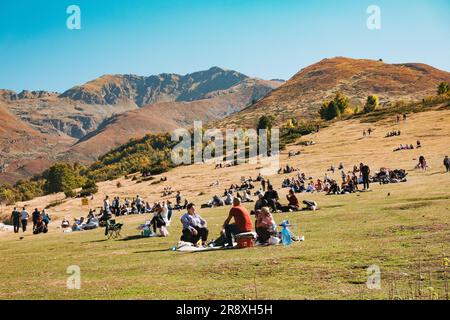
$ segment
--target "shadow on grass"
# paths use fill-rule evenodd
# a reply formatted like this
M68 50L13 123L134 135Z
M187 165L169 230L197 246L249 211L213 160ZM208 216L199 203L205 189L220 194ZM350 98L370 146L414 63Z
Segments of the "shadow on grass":
M122 238L116 240L120 241L129 241L143 239L145 238L140 235L134 235L133 236L129 236Z
M149 250L141 251L132 252L136 254L145 253L149 253L164 252L168 252L173 250L171 249L157 249L153 250Z

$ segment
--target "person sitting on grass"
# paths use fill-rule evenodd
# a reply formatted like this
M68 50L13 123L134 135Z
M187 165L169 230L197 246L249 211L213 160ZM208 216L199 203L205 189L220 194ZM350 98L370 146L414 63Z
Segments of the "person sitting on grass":
M264 197L261 193L259 194L258 195L258 199L255 204L255 208L254 209L255 211L260 210L264 207L268 206L268 203L266 199L264 199Z
M229 213L229 215L225 221L223 227L228 245L229 248L233 247L233 236L243 233L252 232L253 226L251 220L250 215L246 208L241 205L241 201L237 198L234 198L233 202L233 206ZM235 224L229 224L233 218L234 220Z
M268 203L269 206L272 210L274 212L281 210L281 205L279 202L279 197L277 191L273 190L273 186L271 185L268 186L268 191L264 194L264 198Z
M65 218L64 218L61 223L61 228L64 229L69 228L70 226L70 222Z
M243 193L242 202L254 202L254 200L252 200L251 196L251 192L248 190L247 190Z
M289 190L289 194L286 197L289 203L288 202L288 206L289 210L294 211L298 211L300 207L299 201L298 200L294 193L293 189Z
M329 190L327 194L329 195L332 194L340 194L340 188L336 181L334 180L332 180L330 184Z
M33 234L47 233L48 231L48 229L41 216L40 215L37 219L37 221L34 229Z
M255 226L256 224L257 241L261 244L266 244L269 240L272 235L276 234L276 224L274 219L268 207L264 207L260 210L256 211L255 215L256 219Z
M205 247L209 233L206 220L196 213L196 209L194 204L190 203L187 207L187 212L181 218L181 222L183 226L181 241L193 243L195 246L201 238L203 248Z

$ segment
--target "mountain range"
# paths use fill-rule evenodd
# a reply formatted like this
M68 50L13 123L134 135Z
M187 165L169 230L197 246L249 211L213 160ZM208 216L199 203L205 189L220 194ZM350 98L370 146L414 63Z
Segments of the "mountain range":
M80 86L74 87L62 93L39 91L23 91L19 93L9 90L0 90L0 102L2 106L0 119L10 121L10 129L0 132L2 147L0 151L0 182L12 182L39 172L50 163L63 160L90 163L102 154L132 138L140 137L148 133L166 132L181 127L191 127L194 120L206 122L221 119L250 105L283 83L277 80L269 81L250 77L238 72L214 67L207 70L185 75L163 74L148 77L132 75L105 75ZM22 146L13 153L7 151L6 145L22 140ZM12 128L23 128L17 132ZM29 142L40 141L39 145Z

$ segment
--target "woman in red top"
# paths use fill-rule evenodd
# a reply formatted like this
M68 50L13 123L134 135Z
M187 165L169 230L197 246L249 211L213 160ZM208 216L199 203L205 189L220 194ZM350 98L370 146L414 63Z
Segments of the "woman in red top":
M229 248L233 246L233 240L232 236L242 233L251 232L253 227L249 213L245 207L241 206L241 200L237 198L234 198L233 203L233 207L230 211L229 215L225 221L223 226ZM234 218L234 224L230 224L230 220Z

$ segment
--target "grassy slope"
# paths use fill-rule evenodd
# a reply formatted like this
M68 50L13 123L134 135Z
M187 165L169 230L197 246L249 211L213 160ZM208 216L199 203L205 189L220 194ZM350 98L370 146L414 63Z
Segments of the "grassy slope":
M283 155L282 160L317 178L323 176L324 169L341 161L348 167L361 161L369 162L373 170L385 165L392 168L401 167L411 170L409 182L397 185L373 186L374 192L343 196L301 195L301 199L310 198L318 201L322 209L314 213L297 213L275 216L277 221L288 218L297 225L293 231L306 236L306 241L287 248L276 247L189 254L166 251L177 242L181 231L179 220L180 213L176 213L170 237L162 239L136 239L136 226L143 221L143 217L127 217L123 240L105 241L101 230L63 235L57 228L42 236L25 235L23 241L13 234L0 235L0 298L51 298L55 299L68 298L182 299L201 298L210 299L223 298L238 299L271 298L279 299L358 298L388 298L392 282L396 279L399 295L405 298L410 282L415 287L419 261L423 275L422 288L428 287L428 270L432 272L432 286L442 294L442 252L449 256L450 212L449 200L450 174L443 174L442 159L448 148L450 129L448 122L450 111L435 111L412 115L408 121L397 126L392 118L370 125L376 130L371 138L362 139L361 131L369 126L356 120L337 123L306 139L317 141L315 146L304 148L293 146L286 151L303 149L303 155L289 160ZM199 203L207 199L214 192L219 193L230 181L237 182L242 175L257 175L255 166L247 165L215 171L200 165L175 169L168 174L169 184L186 191L188 197ZM99 205L104 194L134 195L138 193L153 201L158 199L164 184L151 187L122 179L123 188L117 189L114 182L100 184L100 193L92 204ZM380 265L382 273L382 291L371 291L366 288L366 269L371 264ZM66 290L66 268L70 265L80 265L82 272L82 290ZM209 223L212 237L217 235L227 209L200 210ZM51 211L55 217L86 214L86 208L79 207L79 200L71 200ZM393 148L402 143L413 143L419 138L424 146L420 151L391 152ZM433 168L427 172L411 171L419 154L425 154ZM402 129L403 137L383 139L385 132L394 129ZM54 198L48 197L34 200L29 205L42 207ZM224 185L214 190L207 187L220 176ZM277 187L285 176L278 176L271 180Z

